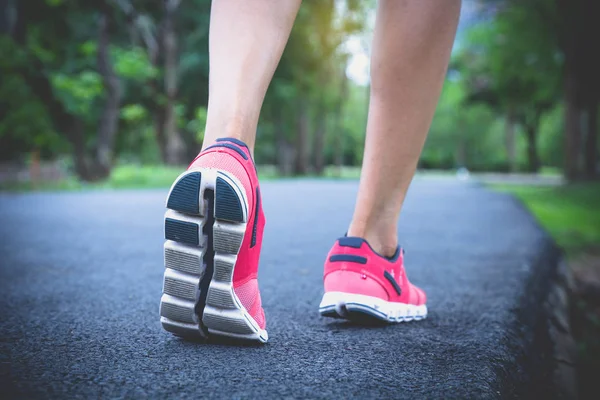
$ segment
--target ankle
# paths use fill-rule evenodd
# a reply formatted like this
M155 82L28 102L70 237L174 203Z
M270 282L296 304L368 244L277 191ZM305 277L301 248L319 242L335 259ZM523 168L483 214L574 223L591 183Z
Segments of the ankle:
M376 252L386 257L390 257L394 256L398 246L398 242L396 226L379 226L371 227L363 223L358 223L353 221L348 230L348 236L364 238Z
M217 121L207 120L202 146L202 150L217 142L215 141L220 138L234 138L246 143L253 157L256 132L256 124L253 124L246 119L239 117L231 117L229 118L220 119Z

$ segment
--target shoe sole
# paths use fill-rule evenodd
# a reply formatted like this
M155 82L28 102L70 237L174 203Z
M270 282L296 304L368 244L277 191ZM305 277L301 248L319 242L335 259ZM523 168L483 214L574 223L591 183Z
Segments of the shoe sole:
M246 231L248 218L248 202L242 186L236 178L224 171L206 168L185 171L174 182L167 197L165 218L164 269L163 295L160 304L160 320L164 329L178 336L190 338L204 338L213 335L264 342L268 341L268 335L248 313L233 290L233 278L236 261Z
M329 292L325 293L319 307L320 314L325 317L340 318L362 322L375 322L396 323L421 320L427 318L427 308L425 304L420 306L403 303L393 302L389 302L379 298L371 296L341 292Z

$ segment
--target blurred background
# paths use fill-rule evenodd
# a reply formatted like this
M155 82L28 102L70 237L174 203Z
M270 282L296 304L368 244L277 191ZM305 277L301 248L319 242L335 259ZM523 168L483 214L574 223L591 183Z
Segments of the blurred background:
M0 190L24 190L138 187L167 187L200 149L206 118L210 0L162 1L120 0L0 0ZM452 179L475 179L518 196L565 251L576 278L574 324L586 383L592 385L600 363L600 179L598 116L600 96L600 2L593 0L463 0L460 22L447 78L420 162L418 176ZM267 95L259 125L255 157L262 179L298 176L357 178L360 172L369 96L369 58L376 0L305 0Z
M166 166L187 165L200 148L206 116L208 72L208 30L210 0L164 1L107 0L103 1L48 0L0 0L0 77L0 181L5 186L10 183L66 183L106 181L119 184L169 184L171 180ZM526 172L565 177L569 180L598 179L598 144L599 60L591 55L600 37L593 1L542 0L506 1L465 0L448 76L420 163L421 170L455 170L462 167L472 172ZM259 128L256 160L265 175L357 175L362 158L369 90L369 53L376 1L305 0L265 101Z

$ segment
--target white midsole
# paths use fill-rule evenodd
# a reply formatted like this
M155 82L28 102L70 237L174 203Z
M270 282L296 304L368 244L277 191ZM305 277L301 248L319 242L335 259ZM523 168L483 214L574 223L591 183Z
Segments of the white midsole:
M335 311L341 317L347 317L349 312L354 311L360 311L365 312L377 318L390 322L400 322L424 319L427 315L427 307L425 304L421 305L415 305L403 303L387 301L377 297L343 292L327 292L324 295L319 307L320 314L328 314Z

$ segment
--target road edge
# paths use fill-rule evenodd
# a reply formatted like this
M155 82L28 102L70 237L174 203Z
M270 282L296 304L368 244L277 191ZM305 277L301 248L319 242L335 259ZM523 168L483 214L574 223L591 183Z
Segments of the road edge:
M505 368L504 373L504 388L519 398L577 399L576 346L571 329L571 302L574 285L572 273L567 263L563 252L521 201L515 197L509 195L541 233L535 254L529 261L529 275L524 283L521 295L517 302L516 317L505 339L507 348L512 348L516 356L514 361L516 368Z

